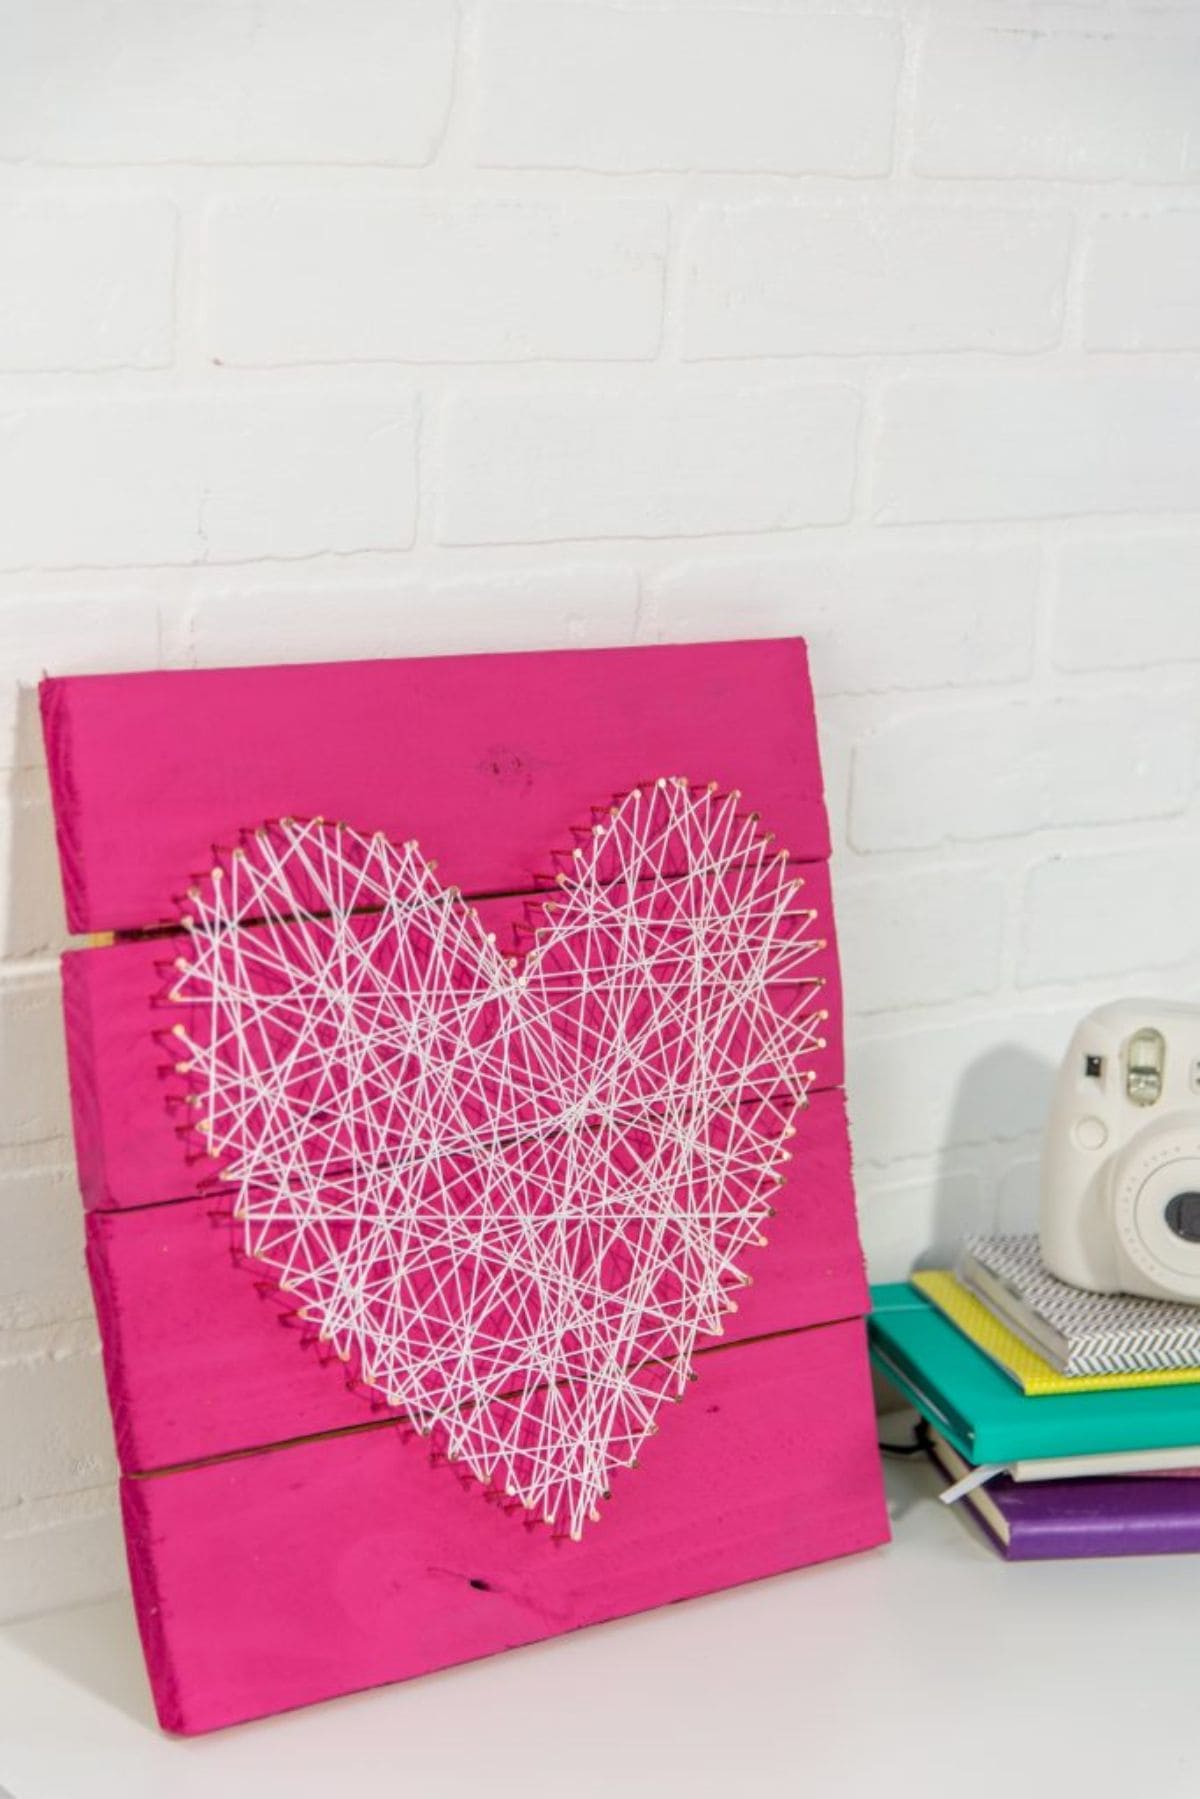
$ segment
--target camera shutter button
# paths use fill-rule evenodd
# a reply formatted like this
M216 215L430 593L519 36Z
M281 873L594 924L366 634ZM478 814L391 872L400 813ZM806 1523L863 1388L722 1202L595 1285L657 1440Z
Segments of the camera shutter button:
M1089 1116L1078 1121L1074 1128L1073 1135L1076 1143L1080 1148L1091 1151L1103 1148L1108 1138L1107 1128L1103 1121L1097 1117Z

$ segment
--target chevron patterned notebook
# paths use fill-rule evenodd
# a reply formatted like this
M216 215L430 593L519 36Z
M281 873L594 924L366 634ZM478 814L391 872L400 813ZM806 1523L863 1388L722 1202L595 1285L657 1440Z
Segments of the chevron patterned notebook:
M1049 1274L1042 1264L1037 1235L968 1238L958 1271L961 1280L1012 1330L1065 1376L1096 1376L1195 1368L1200 1362L1200 1306L1114 1294L1099 1294L1075 1288Z
M1102 1375L1064 1375L998 1317L995 1312L949 1271L927 1270L914 1273L911 1283L937 1306L955 1325L1030 1396L1094 1392L1127 1388L1178 1385L1200 1382L1200 1366Z

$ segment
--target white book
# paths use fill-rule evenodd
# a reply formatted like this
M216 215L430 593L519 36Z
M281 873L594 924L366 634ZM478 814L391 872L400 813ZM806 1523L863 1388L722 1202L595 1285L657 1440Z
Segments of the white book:
M1108 1452L1103 1454L1048 1457L1019 1460L1005 1465L996 1471L1007 1472L1016 1482L1037 1481L1094 1476L1130 1475L1163 1472L1200 1472L1200 1444L1155 1449Z
M931 1426L927 1426L928 1441L944 1468L951 1473L954 1483L940 1495L945 1504L966 1497L974 1498L991 1480L1002 1474L1021 1484L1094 1477L1168 1474L1200 1477L1200 1445L1085 1455L1045 1457L971 1465Z
M1200 1366L1200 1305L1088 1291L1069 1285L1048 1272L1042 1264L1037 1235L970 1238L958 1267L959 1277L1009 1328L1065 1375L1108 1375Z

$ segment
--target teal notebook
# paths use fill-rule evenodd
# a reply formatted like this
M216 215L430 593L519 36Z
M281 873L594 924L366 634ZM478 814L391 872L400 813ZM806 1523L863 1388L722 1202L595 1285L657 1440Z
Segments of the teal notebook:
M1050 1456L1084 1455L1200 1444L1200 1385L1190 1385L1026 1397L998 1367L909 1283L892 1283L871 1288L873 1311L868 1323L871 1357L876 1366L970 1463L999 1463Z

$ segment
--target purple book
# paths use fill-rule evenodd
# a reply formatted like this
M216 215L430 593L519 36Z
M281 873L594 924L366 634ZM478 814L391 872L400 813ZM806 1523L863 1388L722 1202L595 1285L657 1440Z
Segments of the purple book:
M1200 1479L1162 1477L1093 1477L1019 1483L1003 1473L964 1495L957 1503L968 1506L1002 1555L1011 1561L1200 1552ZM955 1482L971 1470L948 1444L931 1434L928 1450L936 1464Z

